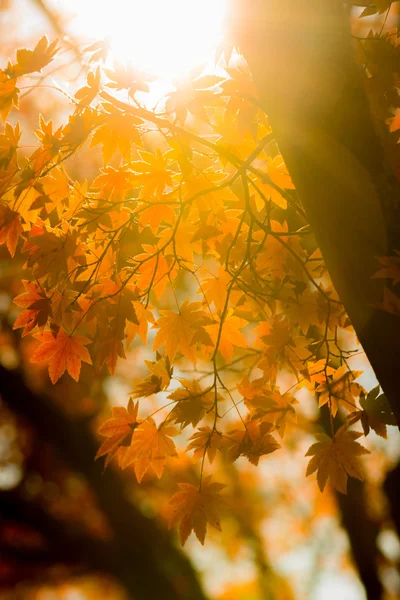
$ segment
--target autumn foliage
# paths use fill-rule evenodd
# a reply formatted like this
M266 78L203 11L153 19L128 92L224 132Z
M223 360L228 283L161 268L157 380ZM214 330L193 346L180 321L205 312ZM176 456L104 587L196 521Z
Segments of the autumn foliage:
M96 458L105 457L105 468L114 458L121 469L130 469L140 483L149 472L159 477L186 451L196 466L196 482L178 481L166 511L170 527L178 526L183 545L192 531L203 544L208 524L220 531L225 485L213 477L214 460L228 465L241 457L254 465L286 444L286 432L295 430L306 439L316 436L307 453L310 458L306 475L316 472L321 492L328 482L339 491L346 494L348 476L363 480L362 455L369 453L359 440L371 430L386 438L386 425L396 424L388 403L378 386L369 391L357 381L363 372L352 368L352 356L361 354L354 333L332 284L246 66L227 47L214 72L199 70L169 93L162 103L150 110L148 77L127 66L109 64L102 43L84 49L85 77L66 101L62 124L38 115L36 130L23 133L17 119L21 89L32 84L32 73L44 80L53 66L64 63L58 42L41 38L33 49L21 49L0 72L0 113L4 125L0 137L0 240L14 260L23 262L23 287L13 301L20 310L13 327L36 340L30 362L44 364L53 385L68 375L78 382L84 362L89 369L114 375L128 357L132 388L125 406L115 406L97 431L102 438ZM379 259L376 276L400 281L398 259ZM97 169L85 180L75 165L91 155ZM313 407L312 416L302 409L299 391ZM328 419L319 421L314 398Z

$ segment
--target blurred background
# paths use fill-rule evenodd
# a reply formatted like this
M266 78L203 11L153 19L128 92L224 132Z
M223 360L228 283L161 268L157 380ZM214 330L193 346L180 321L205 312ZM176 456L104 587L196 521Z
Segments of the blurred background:
M243 459L214 467L230 485L230 505L223 515L223 533L211 531L204 547L192 536L182 551L175 533L166 531L165 504L175 490L176 473L183 472L187 478L194 467L184 453L170 467L173 476L165 474L161 481L149 473L139 487L129 469L122 472L113 464L103 473L103 463L93 461L101 441L96 432L114 405L126 405L128 394L143 373L131 370L148 351L135 341L113 378L106 369L96 372L84 364L79 384L65 375L54 387L50 384L46 369L28 362L36 341L11 329L19 311L11 300L23 291L21 280L22 259L11 260L5 246L0 247L0 599L9 600L173 599L258 600L357 600L400 597L400 546L399 433L390 428L387 442L372 432L365 442L372 454L368 457L366 482L350 480L347 497L328 489L321 495L313 478L305 479L307 460L304 455L313 439L306 427L289 428L286 447L256 468ZM32 47L43 34L60 40L62 62L56 64L44 83L40 74L23 89L17 118L26 133L22 143L28 153L35 143L33 132L38 126L38 113L58 125L66 121L68 98L84 82L88 56L83 50L100 39L96 52L111 48L112 61L130 60L136 68L148 72L153 80L149 103L155 105L169 87L195 68L213 61L230 3L213 1L123 2L32 0L0 0L0 58L3 69L17 48ZM76 179L93 179L102 163L96 149L84 148L68 166ZM371 17L370 22L354 20L354 33L362 37L368 29L398 21L395 6L391 14ZM299 398L299 420L316 418L314 404L305 396ZM375 380L362 358L351 365L365 369L363 384L371 388Z

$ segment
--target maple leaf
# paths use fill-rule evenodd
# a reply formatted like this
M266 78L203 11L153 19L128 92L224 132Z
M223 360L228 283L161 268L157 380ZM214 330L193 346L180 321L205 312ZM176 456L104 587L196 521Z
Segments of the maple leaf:
M154 324L154 319L153 314L150 307L146 307L143 303L137 301L133 301L133 307L136 314L137 319L138 323L130 321L126 324L126 343L128 348L132 342L138 333L144 345L147 341L148 327L148 323Z
M362 410L355 411L349 415L349 424L353 424L360 420L365 435L366 437L372 428L376 434L386 439L387 437L387 429L386 425L396 425L397 423L388 400L384 394L379 394L380 388L379 385L374 388L366 395L362 392L360 394L360 403Z
M75 97L79 102L79 106L85 107L89 105L97 95L99 91L100 87L100 68L98 67L95 72L90 71L87 76L87 85L81 88L75 93Z
M6 72L0 69L0 115L4 123L7 118L14 105L18 109L19 99L19 90L16 86L16 79L8 76Z
M298 325L303 333L306 335L310 326L315 323L317 315L317 310L318 306L317 301L318 292L310 290L308 287L302 294L300 294L296 300L290 298L285 311L292 323Z
M252 421L248 420L245 424L245 429L235 430L228 433L227 446L230 448L228 456L231 461L235 461L241 455L247 457L250 462L257 467L260 457L264 455L269 454L280 448L280 445L270 433L273 428L272 424L265 421Z
M190 266L194 266L194 252L196 251L196 245L193 241L194 224L193 223L189 212L189 217L185 219L181 219L177 228L169 228L167 227L160 232L159 237L159 243L162 245L166 244L173 239L173 241L169 246L169 252L179 259L180 263L185 263ZM200 252L200 243L197 247Z
M92 139L91 147L101 143L104 162L107 164L118 149L125 160L130 160L132 143L135 143L140 146L141 142L138 127L143 121L139 118L131 114L124 113L109 103L103 103L102 106L105 111L105 114L101 124L95 132Z
M197 380L189 380L181 379L179 380L183 387L175 390L167 397L178 403L172 411L170 417L173 422L180 424L182 429L191 424L194 428L207 412L214 404L215 398L212 392L208 390L203 390Z
M72 227L64 220L60 228L45 227L39 220L31 229L29 233L30 241L24 244L23 251L28 252L28 257L25 267L31 269L36 278L46 278L50 285L55 285L62 275L66 275L70 271L76 272L76 267L86 265L86 253L87 247L80 237L78 229Z
M333 439L325 434L317 434L316 437L318 441L310 447L305 456L312 456L307 468L306 477L317 471L317 480L320 489L322 493L329 478L333 487L344 494L347 492L347 480L349 475L358 479L363 480L363 473L361 464L359 460L359 456L370 453L367 449L362 446L356 441L362 434L354 431L348 431L344 424L336 433Z
M231 281L231 277L222 266L218 271L218 276L212 276L203 280L199 292L203 293L208 304L214 303L217 310L221 315L225 304L228 286Z
M0 245L5 244L11 256L14 257L16 250L20 234L23 232L23 228L21 224L20 215L16 212L11 210L8 206L0 205Z
M176 215L175 211L168 203L168 198L164 195L159 195L146 199L146 204L139 202L136 211L140 214L139 221L142 228L146 227L148 225L153 233L157 234L160 228L161 223L167 223L171 225L174 223Z
M45 208L48 215L52 210L56 210L58 215L61 215L67 200L70 194L70 188L68 178L61 168L53 168L51 174L41 177L41 182L44 194L38 198L32 205L31 208L37 208L43 206L43 203L50 206ZM43 210L41 214L44 214Z
M287 201L283 194L284 189L294 189L294 186L285 164L284 164L282 156L278 155L273 159L268 159L266 168L267 176L268 176L265 181L255 180L258 188L263 196L281 208L286 209L287 207ZM256 206L259 211L265 207L265 202L263 197L257 192L256 195Z
M152 418L146 418L135 430L130 447L127 450L121 464L123 469L133 464L136 476L139 483L149 468L152 467L158 478L162 476L168 457L177 456L175 445L171 437L177 434L175 429L171 427L167 427L161 424L158 428Z
M168 92L167 97L166 108L168 112L175 113L177 122L178 120L184 125L188 112L207 122L209 120L205 106L218 104L218 101L211 89L223 80L223 78L215 75L207 75L199 77L204 67L200 67L194 69L183 81L175 83L176 91Z
M136 91L149 92L149 88L148 83L154 79L147 74L143 73L136 70L130 65L117 64L114 70L109 69L105 69L106 74L111 81L105 85L110 88L118 90L127 89L132 98L136 92Z
M328 364L327 363L326 359L321 359L315 362L310 361L307 365L307 371L306 376L312 383L321 384L326 382L326 376L330 376L335 373L335 369Z
M153 195L161 195L167 185L172 187L172 181L171 174L167 169L168 165L168 161L158 148L156 154L141 150L137 151L142 160L130 163L131 168L135 173L135 183L136 187L142 187L141 193L141 197L148 197Z
M249 411L252 418L260 418L264 421L272 423L280 437L284 436L285 430L287 425L296 423L296 413L293 405L299 403L294 397L287 393L281 394L278 387L270 385L267 379L264 377L250 381L246 376L237 387L238 391L243 395L245 404Z
M125 446L121 447L124 443L132 434L138 425L137 415L139 404L134 404L130 398L127 408L121 407L112 407L112 417L104 422L100 427L98 431L99 435L107 438L100 447L96 455L95 460L108 453L104 467L105 469L119 449L127 451Z
M95 111L89 108L86 108L69 117L69 122L62 130L62 137L60 141L61 146L66 149L71 149L75 150L79 148L101 121L101 116Z
M103 198L112 202L118 202L122 200L126 194L126 192L133 187L133 174L130 168L125 165L116 169L110 166L101 169L101 174L93 181L92 188L101 190L102 196Z
M360 15L360 18L370 16L377 14L382 14L388 10L391 6L394 0L375 0L375 2L369 5L364 9Z
M33 50L27 49L18 49L16 53L17 64L10 66L10 71L17 77L29 73L39 71L50 63L58 51L57 47L57 40L55 40L50 44L47 36L43 36L38 42Z
M140 290L147 291L153 290L158 295L162 294L168 281L167 277L168 273L172 279L174 275L174 269L171 269L169 261L161 254L156 254L157 249L145 243L143 246L144 253L136 256L135 259L139 262L140 266L138 270L139 276L137 281L137 285Z
M55 156L60 150L60 142L62 127L60 127L57 131L53 133L53 124L51 120L46 123L42 115L39 115L39 121L40 129L35 130L35 134L40 142L44 148L49 150L49 158Z
M30 333L36 325L42 329L46 324L48 319L51 314L51 300L46 295L45 291L37 283L24 280L22 282L25 288L26 292L14 298L14 303L18 306L25 309L17 318L13 325L13 329L23 328L22 337Z
M251 381L246 376L237 387L238 391L244 398L245 403L248 408L252 410L262 409L267 411L277 405L273 396L274 394L265 377L258 378Z
M205 452L207 455L210 463L212 463L216 455L217 450L221 450L224 445L224 439L219 431L212 429L208 426L204 426L199 428L188 440L192 440L185 450L194 450L193 458L194 462L202 458Z
M211 477L207 477L203 479L200 489L186 483L178 483L181 491L176 493L170 500L168 507L169 511L168 520L170 529L179 523L179 534L182 545L184 545L191 532L194 531L201 544L204 544L207 527L207 523L219 531L221 531L220 520L219 514L223 501L219 493L226 485L211 481Z
M116 328L113 322L115 319L110 322L109 334L105 339L101 339L98 347L97 358L99 369L105 364L106 364L111 375L115 374L118 358L126 359L125 353L122 340L115 336L115 330Z
M18 122L13 129L10 123L5 123L4 132L0 134L0 166L8 166L15 156L18 146L21 134L21 130Z
M157 352L157 362L144 361L151 374L135 387L134 391L130 394L135 398L142 397L146 397L164 390L169 386L173 370L170 365L168 357L161 357Z
M206 330L209 334L214 346L218 343L218 349L219 351L227 362L231 362L234 355L234 347L248 348L247 340L239 330L243 328L248 324L248 321L233 314L233 309L229 309L222 323L219 321L215 321L215 323L206 326ZM211 350L204 348L204 354L210 354Z
M49 367L49 375L53 385L61 377L66 369L72 378L78 381L81 367L81 361L92 364L89 352L85 346L91 343L91 340L81 336L73 335L68 335L64 329L60 328L56 337L50 331L46 331L33 335L41 342L40 346L36 349L31 358L31 363L47 362Z
M362 374L362 371L349 371L346 365L342 365L336 372L331 379L320 384L315 391L319 396L319 407L328 403L333 416L335 416L341 402L348 411L355 407L354 396L359 396L363 389L361 385L353 382Z
M161 316L156 323L155 327L159 328L154 340L153 349L156 350L164 344L166 353L172 363L178 351L195 364L196 360L196 348L193 342L195 335L201 334L204 330L204 326L211 321L201 308L201 303L197 302L191 303L187 299L180 308L179 313L171 311L161 311Z

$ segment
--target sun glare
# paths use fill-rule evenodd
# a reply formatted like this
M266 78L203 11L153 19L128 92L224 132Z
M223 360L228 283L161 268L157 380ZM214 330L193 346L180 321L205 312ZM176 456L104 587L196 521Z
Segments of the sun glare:
M130 63L135 67L159 78L169 80L182 77L193 68L212 59L219 43L227 0L69 0L68 9L77 15L71 25L74 30L93 39L110 38L112 52L116 59Z

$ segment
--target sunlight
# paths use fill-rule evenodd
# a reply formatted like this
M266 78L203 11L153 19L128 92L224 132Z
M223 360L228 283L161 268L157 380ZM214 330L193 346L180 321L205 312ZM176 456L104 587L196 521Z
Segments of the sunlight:
M129 62L135 67L162 79L176 79L183 76L194 67L212 60L219 42L225 10L226 0L112 0L70 0L68 7L71 12L76 14L76 18L70 24L72 30L93 39L111 38L112 53L117 60Z

